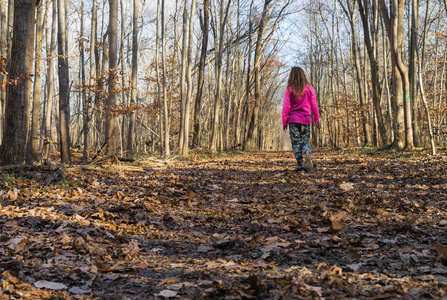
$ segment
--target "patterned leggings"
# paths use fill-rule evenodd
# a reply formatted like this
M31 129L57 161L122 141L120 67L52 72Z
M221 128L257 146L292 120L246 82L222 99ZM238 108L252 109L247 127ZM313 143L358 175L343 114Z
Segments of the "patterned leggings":
M310 137L310 125L301 124L295 123L289 123L289 130L292 147L298 166L303 166L303 154L311 154L311 149L309 141Z

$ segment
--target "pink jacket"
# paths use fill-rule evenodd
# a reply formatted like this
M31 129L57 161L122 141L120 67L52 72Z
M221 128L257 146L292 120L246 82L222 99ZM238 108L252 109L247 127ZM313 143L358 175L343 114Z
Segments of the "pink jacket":
M308 83L304 89L303 95L299 99L295 97L292 93L293 87L288 87L285 92L282 113L282 118L283 126L285 126L289 123L295 123L304 124L308 125L311 124L311 112L314 118L314 122L319 122L319 113L318 104L316 98L315 92L313 87Z

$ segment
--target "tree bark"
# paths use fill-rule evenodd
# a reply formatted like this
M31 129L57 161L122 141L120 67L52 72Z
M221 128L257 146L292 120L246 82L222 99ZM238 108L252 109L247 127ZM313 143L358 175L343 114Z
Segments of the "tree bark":
M404 99L403 88L403 80L398 70L397 66L396 55L392 54L391 56L392 60L392 99L394 134L394 139L393 143L390 147L401 149L405 147L405 127L404 106L403 97ZM394 49L393 42L393 30L392 21L389 15L387 7L384 0L379 0L380 7L383 23L384 23L390 44L391 49ZM395 40L397 43L398 50L402 44L402 41L398 40L396 36ZM399 24L400 22L397 17L396 20ZM399 36L402 38L402 35Z
M163 96L164 118L164 126L165 130L164 133L165 155L168 156L170 155L170 132L168 108L167 89L167 83L166 60L166 54L165 19L165 0L162 0L161 18L162 44L162 67L163 75L162 73L163 85Z
M361 0L357 0L358 5L363 27L364 36L365 44L367 48L368 56L370 64L372 83L373 103L376 115L382 143L384 145L388 145L388 137L386 133L386 129L385 124L383 120L383 116L381 106L381 91L379 83L379 65L376 58L375 53L375 49L371 39L370 27L368 21L367 17L369 13L367 9L367 0ZM374 30L378 30L378 28L374 28Z
M66 9L66 0L57 0L58 6L58 57L59 97L60 128L60 130L61 162L67 164L71 164L69 123L70 119L69 108L69 69L68 60L67 37L67 28L68 28L65 9Z
M14 0L14 13L13 32L14 38L12 42L11 53L11 61L9 71L9 80L16 80L16 84L7 85L7 96L5 114L5 121L4 134L0 148L0 164L5 165L15 163L23 163L25 157L29 131L31 91L31 80L30 76L33 71L34 45L34 29L36 8L37 0Z
M268 7L272 0L265 0L261 18L258 30L257 42L256 43L254 60L255 84L255 101L253 110L247 134L247 143L252 142L254 134L255 127L255 123L258 122L259 109L261 102L261 85L260 64L263 41L264 32L268 19L267 13L268 11Z
M134 159L134 148L133 148L135 137L134 131L136 119L134 109L136 104L137 98L137 90L138 60L138 0L133 0L133 16L132 47L132 64L131 87L132 87L131 94L130 106L131 110L131 114L129 122L127 145L127 155L130 159Z
M94 79L96 75L96 66L95 61L96 59L95 54L97 51L96 43L97 41L96 35L97 27L97 15L96 0L92 0L92 14L91 25L90 48L90 56L89 81L88 85L89 91L88 99L86 105L86 111L84 117L85 118L84 125L84 149L83 158L85 161L89 161L90 141L89 142L90 132L90 121L91 107L95 95L94 90L97 87L94 87Z
M193 146L197 148L200 144L201 138L201 133L200 114L202 101L204 81L204 76L206 64L208 43L209 14L209 0L204 0L203 7L203 22L201 22L202 38L202 42L201 53L198 70L198 85L195 103L194 116L193 122L194 126L193 141Z
M190 16L189 22L188 45L188 50L187 48L188 55L187 60L188 58L186 78L188 89L185 101L185 109L183 117L183 143L181 146L181 151L182 155L187 155L189 148L189 124L191 104L192 92L193 87L192 86L192 64L193 66L192 57L192 52L193 32L194 20L196 5L196 0L192 0Z
M157 30L156 39L156 70L157 86L159 106L159 154L162 155L164 146L164 141L163 128L164 124L163 119L163 113L162 90L160 77L159 58L160 54L159 52L160 40L159 36L161 19L160 10L161 0L158 0L157 5L157 19L156 32Z
M116 144L117 142L115 134L116 128L116 117L113 111L116 105L116 92L117 70L118 38L118 0L109 0L109 72L108 93L106 109L106 132L107 154L110 155L115 154L116 150Z
M183 0L184 9L183 7L182 38L182 50L181 67L180 90L180 117L179 138L178 145L180 149L183 149L184 133L183 129L184 125L185 111L187 94L186 87L186 80L188 64L188 53L187 44L188 36L187 34L188 30L187 26L188 22L188 12L189 0Z
M411 28L410 41L410 48L409 71L410 89L410 93L411 105L412 125L414 142L416 146L420 146L420 131L418 121L417 119L419 102L418 89L418 76L417 65L418 67L417 56L418 31L419 15L418 13L419 9L419 0L412 0Z
M0 0L0 56L6 58L8 55L7 47L8 40L7 42L8 30L8 0ZM4 112L6 97L6 82L7 74L2 72L0 75L0 142L2 139L4 119ZM6 61L1 61L0 63L2 71L6 72L6 65L7 67Z
M40 161L39 155L40 153L39 148L40 136L39 132L40 124L41 82L42 58L43 33L43 29L44 25L42 21L43 19L43 13L42 8L43 4L44 3L40 2L37 7L36 32L36 43L35 74L33 95L32 116L31 138L30 149L32 160L34 162Z
M50 158L50 154L52 139L51 129L52 115L53 106L54 84L54 73L56 54L56 33L57 11L57 2L53 0L52 11L52 17L51 34L49 52L47 55L49 62L47 82L47 100L45 116L44 134L43 153L43 159L46 163Z
M216 88L214 105L212 127L212 132L210 145L210 149L213 153L217 150L218 128L221 100L222 78L222 59L224 47L223 43L224 37L225 26L226 26L229 9L232 0L228 0L226 9L224 0L220 5L220 9L219 18L216 17L216 20L219 19L219 23L215 22L218 28L216 28L215 41L216 47L215 56L216 54L215 63L215 68Z

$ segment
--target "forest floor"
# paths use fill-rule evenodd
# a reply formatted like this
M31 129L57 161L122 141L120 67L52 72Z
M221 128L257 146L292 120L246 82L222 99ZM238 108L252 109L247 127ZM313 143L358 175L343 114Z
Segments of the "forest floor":
M447 201L447 150L431 157L425 151L405 152L349 152L320 150L313 154L315 169L309 173L294 173L295 163L291 152L270 152L242 153L205 159L161 161L153 158L142 158L131 167L123 165L70 166L58 173L44 168L11 167L2 169L0 176L0 299L351 299L447 299L447 246Z

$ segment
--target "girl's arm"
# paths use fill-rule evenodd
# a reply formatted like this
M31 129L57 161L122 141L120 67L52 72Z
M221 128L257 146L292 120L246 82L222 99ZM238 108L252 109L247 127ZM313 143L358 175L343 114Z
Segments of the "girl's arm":
M288 87L285 92L283 104L282 115L282 120L283 126L287 126L288 124L288 119L290 111L290 88Z
M315 91L314 91L313 87L310 88L311 94L311 108L313 116L313 120L315 123L319 123L320 121L319 116L319 112L318 103L316 97Z

